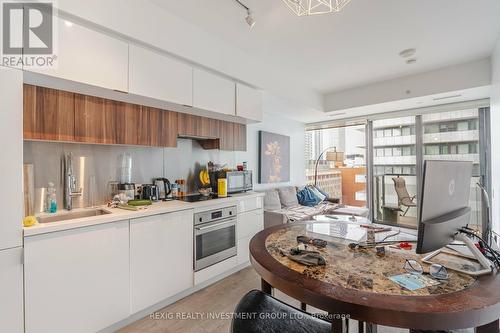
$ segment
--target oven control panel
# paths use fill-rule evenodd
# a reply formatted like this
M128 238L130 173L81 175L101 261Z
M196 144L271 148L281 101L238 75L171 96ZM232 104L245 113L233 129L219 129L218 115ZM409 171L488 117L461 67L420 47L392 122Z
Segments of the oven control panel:
M195 225L207 223L229 218L236 218L237 212L237 206L232 206L228 207L201 212L194 214L194 223Z

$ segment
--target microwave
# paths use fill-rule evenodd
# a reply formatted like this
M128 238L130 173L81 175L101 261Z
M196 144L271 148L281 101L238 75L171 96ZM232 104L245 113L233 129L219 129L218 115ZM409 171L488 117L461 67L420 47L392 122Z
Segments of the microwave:
M252 172L253 171L247 170L243 171L229 171L226 173L227 185L227 193L231 193L244 192L249 191L253 189Z

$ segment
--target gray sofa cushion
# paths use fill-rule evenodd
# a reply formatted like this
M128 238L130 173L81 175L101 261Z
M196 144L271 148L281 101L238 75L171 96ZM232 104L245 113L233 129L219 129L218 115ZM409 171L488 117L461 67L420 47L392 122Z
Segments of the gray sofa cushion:
M278 192L282 207L291 207L298 206L299 204L297 197L296 187L292 186L285 186L287 187L282 187L278 188Z
M274 211L282 209L280 199L277 189L271 189L266 191L265 190L264 203L264 210L269 211Z

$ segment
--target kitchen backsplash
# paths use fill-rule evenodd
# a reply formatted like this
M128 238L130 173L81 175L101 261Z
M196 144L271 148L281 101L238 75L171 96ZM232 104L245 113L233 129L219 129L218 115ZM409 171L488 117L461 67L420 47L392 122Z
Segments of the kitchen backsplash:
M119 179L118 170L121 155L128 152L132 157L132 181L139 184L146 183L151 183L153 178L165 177L172 181L179 179L188 179L188 192L195 192L194 177L196 165L204 164L208 161L233 166L243 161L236 161L238 154L234 152L202 149L196 141L185 139L179 139L177 148L158 148L104 145L97 145L33 141L24 141L24 164L34 164L35 202L35 211L39 211L42 206L42 188L46 188L49 181L56 184L58 207L62 209L63 199L63 190L61 160L64 153L73 151L76 171L84 194L82 198L74 200L74 207L84 207L89 206L89 188L90 178L94 175L96 182L96 204L104 204L108 198L108 182Z

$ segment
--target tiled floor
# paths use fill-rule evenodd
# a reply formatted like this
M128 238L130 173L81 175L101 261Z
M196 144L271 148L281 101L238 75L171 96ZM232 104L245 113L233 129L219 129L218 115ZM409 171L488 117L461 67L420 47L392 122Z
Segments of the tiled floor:
M175 303L157 312L155 318L146 317L122 329L119 333L189 333L222 333L229 332L230 319L214 318L233 311L239 300L250 290L260 288L260 278L253 268L249 267L226 278ZM276 290L275 296L293 306L300 307L300 303ZM379 327L378 333L400 333L407 332L407 330ZM350 333L357 333L357 324L354 320L350 323ZM315 312L319 311L308 307L308 311ZM207 319L208 315L213 317Z

